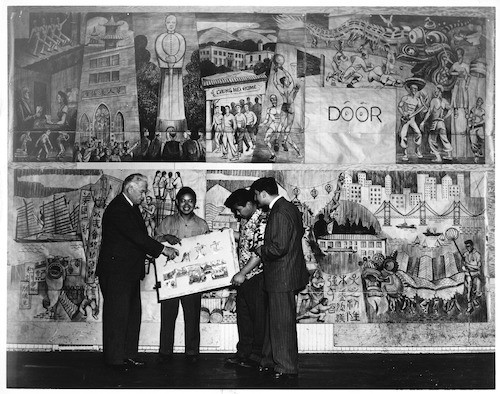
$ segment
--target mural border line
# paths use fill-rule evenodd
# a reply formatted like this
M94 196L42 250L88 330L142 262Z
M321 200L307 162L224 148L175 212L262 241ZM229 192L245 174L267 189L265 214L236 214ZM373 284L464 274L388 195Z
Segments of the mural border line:
M380 353L397 354L401 353L408 354L447 354L470 353L495 353L495 346L475 346L470 347L460 346L444 346L438 347L430 346L414 347L416 346L394 347L348 347L340 346L330 350L315 351L303 350L298 353L337 353L341 354L358 353L371 353L375 354ZM5 350L14 352L17 351L41 352L60 351L102 351L102 346L94 345L50 345L28 344L8 344ZM201 353L225 353L229 351L225 349L215 351L213 347L200 346ZM149 353L154 352L158 352L159 346L139 346L139 352ZM176 348L174 353L183 353L182 347Z

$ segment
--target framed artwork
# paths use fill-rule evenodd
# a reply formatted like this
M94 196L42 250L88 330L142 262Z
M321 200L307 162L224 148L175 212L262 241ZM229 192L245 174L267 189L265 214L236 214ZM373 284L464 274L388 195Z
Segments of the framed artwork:
M181 245L174 245L179 251L179 255L173 260L167 260L166 256L161 255L155 262L156 288L159 301L200 292L204 292L218 288L229 286L231 279L239 270L236 246L232 229L225 230L183 239ZM166 242L165 245L172 246Z

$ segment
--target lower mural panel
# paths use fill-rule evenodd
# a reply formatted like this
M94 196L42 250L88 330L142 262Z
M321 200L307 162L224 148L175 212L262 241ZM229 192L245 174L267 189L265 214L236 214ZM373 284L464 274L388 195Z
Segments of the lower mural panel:
M332 171L277 171L258 174L225 171L223 176L216 172L207 174L207 220L213 229L238 225L223 203L232 190L251 185L251 179L263 176L275 176L280 187L280 194L294 203L302 213L304 228L303 249L310 276L309 284L297 296L297 322L305 323L466 322L483 322L487 320L485 278L485 205L486 179L483 173L460 172ZM224 309L231 312L232 308L229 295Z
M259 171L208 171L178 170L161 167L141 171L148 178L149 191L140 209L151 236L163 218L176 212L175 195L182 185L192 187L197 195L195 213L206 220L212 232L227 227L237 231L241 225L223 202L235 189L248 187L261 176L273 176L277 180L280 194L294 203L301 213L305 232L302 243L310 280L297 296L297 322L301 324L418 323L464 323L487 322L490 294L486 256L486 173L463 171ZM33 330L47 330L47 324L37 327L37 323L84 322L101 325L102 299L95 271L100 246L102 214L112 199L120 192L123 179L136 170L14 169L10 199L8 273L8 318L10 322L22 324L33 322ZM236 290L230 287L202 293L201 323L221 324L236 322ZM146 260L146 277L140 286L143 293L143 322L160 322L159 306L156 301L154 273ZM51 338L57 344L57 329Z

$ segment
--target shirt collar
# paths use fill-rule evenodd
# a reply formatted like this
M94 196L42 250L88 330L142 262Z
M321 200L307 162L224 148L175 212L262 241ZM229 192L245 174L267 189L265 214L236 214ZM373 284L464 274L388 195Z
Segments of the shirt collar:
M248 221L249 222L253 222L257 221L260 216L262 213L262 209L258 208L257 208Z
M134 204L132 202L125 193L122 193L128 203L133 207Z
M271 210L275 203L280 197L281 199L281 196L279 195L273 199L270 203L269 205L269 209Z

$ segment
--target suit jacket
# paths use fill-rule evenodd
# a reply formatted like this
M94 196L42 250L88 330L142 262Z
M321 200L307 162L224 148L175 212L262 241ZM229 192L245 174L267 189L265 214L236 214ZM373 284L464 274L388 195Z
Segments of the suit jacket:
M264 243L261 250L261 255L263 262L264 269L265 287L268 292L283 292L296 290L301 288L307 284L309 276L306 266L302 246L302 239L304 232L302 221L301 214L295 205L281 197L275 203L270 211L264 237Z
M145 275L145 263L146 253L156 258L160 255L163 249L163 245L149 236L144 221L137 205L132 207L121 192L118 196L113 199L104 212L102 222L102 237L101 246L96 273L98 276L103 275L111 275L122 280L136 280L143 279Z

